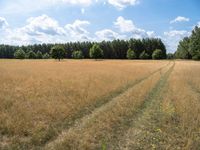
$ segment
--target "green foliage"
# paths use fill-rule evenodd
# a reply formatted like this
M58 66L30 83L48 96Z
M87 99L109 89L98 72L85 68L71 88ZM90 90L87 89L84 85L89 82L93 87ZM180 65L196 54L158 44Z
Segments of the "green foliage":
M26 54L25 53L22 49L18 49L14 54L14 57L17 59L24 59Z
M189 49L190 39L187 37L184 38L184 39L180 41L176 52L175 54L176 58L185 59L191 59L191 55L189 51Z
M37 57L35 53L36 52L30 51L26 54L26 58L31 59L36 59Z
M111 41L104 41L96 43L103 51L103 56L101 56L101 58L110 59L126 59L127 57L127 51L129 48L133 50L137 59L138 59L143 51L143 50L151 57L155 49L159 49L162 50L163 56L164 59L166 56L166 50L164 45L160 39L154 38L147 38L145 39L141 39L119 40L119 39ZM40 52L44 55L45 53L50 54L51 54L51 49L56 46L57 48L58 44L34 44L35 45L22 46L18 46L0 45L0 58L14 58L14 54L16 50L21 49L25 52L27 53L30 51L36 52ZM85 58L91 58L90 55L90 50L95 43L87 41L88 42L68 42L63 44L59 44L59 45L63 47L65 51L65 55L61 58L67 57L65 58L72 58L73 56L73 52L77 50L80 50ZM56 59L60 59L57 56Z
M152 55L152 59L162 59L163 57L162 51L160 49L156 49L153 53Z
M90 50L90 58L98 59L103 57L103 51L98 44L94 44Z
M39 51L38 51L36 55L37 60L38 59L42 59L43 57L42 53Z
M72 58L77 59L83 59L84 57L82 51L74 51L72 54Z
M142 59L149 59L149 55L144 51L140 54L139 58Z
M200 49L200 27L198 27L196 26L194 30L193 29L192 34L190 38L189 49L190 53L193 59L194 58L199 59Z
M127 58L130 59L135 59L136 57L135 52L133 50L129 48L127 52Z
M57 59L60 61L60 60L64 58L66 54L65 51L64 47L60 45L56 45L52 47L51 50L51 54L52 58Z
M170 53L167 54L167 59L174 59L174 54Z
M192 35L190 37L186 37L182 40L179 43L177 50L175 54L176 58L185 59L187 59L200 60L200 55L199 57L200 53L200 27L198 27L196 26L192 32Z
M50 57L51 56L47 53L46 52L43 56L43 59L49 59Z

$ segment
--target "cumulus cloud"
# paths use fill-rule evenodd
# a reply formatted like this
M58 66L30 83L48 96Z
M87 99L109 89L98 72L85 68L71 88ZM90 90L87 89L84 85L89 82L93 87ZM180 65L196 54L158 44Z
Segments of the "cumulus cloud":
M156 37L155 32L153 31L146 31L143 29L136 27L136 24L135 26L132 20L129 20L125 19L121 16L120 15L114 23L115 27L122 33L131 33L131 37L133 38L137 38L137 39L141 38L152 37Z
M183 39L184 37L189 36L190 36L191 32L189 32L185 30L170 30L172 31L164 32L164 35L163 40L166 45L167 49L171 52L172 52L176 51L179 41Z
M115 26L122 32L130 32L134 30L136 28L131 20L126 20L121 16L120 15L114 23Z
M191 19L185 17L179 16L178 17L171 21L170 20L170 24L176 23L179 22L187 22Z
M8 26L8 23L5 18L1 17L0 18L0 29L3 29Z
M139 0L108 0L108 3L112 5L118 9L121 10L125 8L130 5L135 5L139 3Z
M198 27L200 27L200 20L197 24Z
M57 21L53 19L46 15L42 15L38 17L32 17L27 20L28 25L27 25L20 30L22 30L28 34L31 35L40 35L44 34L51 35L64 35L65 33L64 29L60 27Z
M58 22L54 19L46 15L42 15L37 17L32 17L28 19L27 18L27 23L24 27L16 28L12 29L10 28L5 31L0 35L4 35L2 40L1 41L6 44L19 45L24 45L37 43L63 43L69 41L85 41L90 40L89 33L89 32L84 28L90 24L90 22L83 20L84 21L79 20L75 20L72 24L68 24L64 27L60 26Z
M105 29L103 30L98 31L94 34L97 36L97 40L101 41L104 40L108 41L111 40L125 38L125 36L124 35L120 35L117 33L109 29Z
M176 36L181 37L189 36L190 32L183 30L171 30L173 31L165 32L164 31L164 35L170 37L178 37Z
M84 20L76 20L71 24L67 24L65 27L65 28L67 31L67 33L69 33L72 41L73 40L79 40L83 41L84 40L88 40L90 39L89 34L89 32L84 28L86 27L91 24L89 23L91 22Z

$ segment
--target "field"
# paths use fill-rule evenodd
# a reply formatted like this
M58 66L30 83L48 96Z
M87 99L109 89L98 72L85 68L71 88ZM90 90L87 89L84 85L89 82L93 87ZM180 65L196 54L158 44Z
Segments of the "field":
M122 60L105 60L101 61L87 60L65 60L61 61L49 60L6 60L0 60L0 149L5 150L27 150L31 149L58 150L95 150L100 149L104 150L141 149L186 149L199 150L200 144L200 62L190 61L154 61L148 60L144 61L140 60L136 61Z

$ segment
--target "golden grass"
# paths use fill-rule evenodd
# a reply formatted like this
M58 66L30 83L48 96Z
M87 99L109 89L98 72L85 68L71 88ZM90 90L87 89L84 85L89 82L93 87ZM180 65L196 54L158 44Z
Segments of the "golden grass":
M107 95L111 92L116 90L131 82L146 76L169 62L165 61L115 61L117 60L110 61L108 60L104 61L82 60L67 60L59 62L52 60L48 60L44 61L40 60L1 60L0 63L0 112L0 127L1 141L0 145L8 145L18 142L24 142L30 144L41 144L45 140L49 141L48 136L53 136L57 132L50 128L57 123L61 123L65 120L73 116L82 109L82 108L92 104L102 96Z
M104 143L106 146L111 148L113 143L111 143L116 133L121 131L115 131L119 129L118 128L122 130L123 133L123 123L127 121L124 119L132 119L130 118L137 110L137 108L141 106L144 102L146 96L149 92L155 85L160 78L161 74L165 72L167 68L165 68L156 73L140 83L131 88L108 103L102 107L93 112L92 114L87 116L77 123L77 126L66 131L62 133L60 137L55 141L49 144L46 149L74 149L82 149L86 150L100 149Z
M172 136L173 143L176 143L176 146L182 149L198 149L200 146L200 114L199 116L200 110L200 92L199 94L200 86L200 63L191 61L192 62L182 61L178 61L169 81L169 89L165 96L166 96L163 102L163 110L168 117L165 118L166 123L165 124L168 128L168 132L172 131L175 133L171 133L174 137ZM175 146L172 144L171 142L171 146ZM174 132L173 127L176 132Z
M60 62L52 60L0 60L0 149L62 149L115 149L117 144L119 149L130 147L156 149L199 149L200 143L200 63L192 61L176 61L173 69L173 62L163 61L144 61L112 60L97 61L91 60L65 60ZM170 75L164 78L171 67L172 71ZM158 86L158 83L162 83L162 86ZM139 142L138 146L135 142Z

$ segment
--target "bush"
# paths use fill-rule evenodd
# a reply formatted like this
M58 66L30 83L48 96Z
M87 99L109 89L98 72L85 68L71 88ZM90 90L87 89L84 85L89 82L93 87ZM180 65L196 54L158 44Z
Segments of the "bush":
M43 59L49 59L50 57L51 56L47 53L46 52L43 56Z
M25 53L22 49L18 49L14 54L14 57L17 59L24 59L26 54Z
M42 53L39 51L38 51L36 55L37 59L42 59L43 57Z
M90 53L89 51L90 57L91 58L98 59L103 57L103 51L98 44L94 44L92 47L91 49L90 47Z
M161 50L159 49L157 49L153 52L152 57L154 59L162 59L163 58L162 54L163 55Z
M26 54L26 58L31 59L36 59L37 57L35 53L36 52L30 51Z
M197 53L196 55L191 58L194 60L200 60L200 53Z
M142 59L149 59L149 55L144 51L140 54L139 58Z
M52 58L57 59L60 61L60 60L64 58L66 54L65 51L64 47L60 45L57 45L51 48L51 53L50 51Z
M135 59L136 57L135 53L132 49L128 49L127 54L127 58L130 59Z
M80 59L84 58L82 51L73 51L72 56L72 58L76 59Z
M174 59L174 54L170 53L167 54L167 59Z

